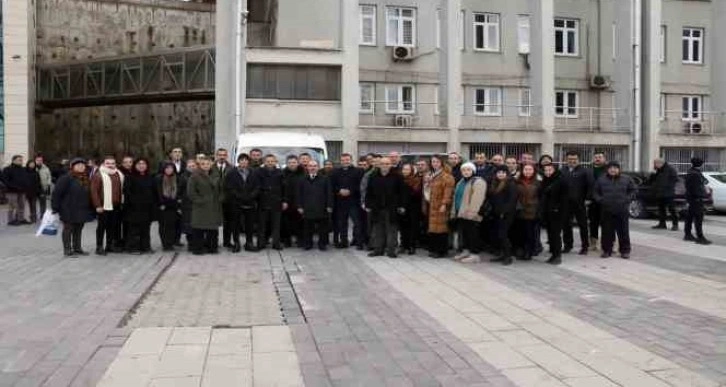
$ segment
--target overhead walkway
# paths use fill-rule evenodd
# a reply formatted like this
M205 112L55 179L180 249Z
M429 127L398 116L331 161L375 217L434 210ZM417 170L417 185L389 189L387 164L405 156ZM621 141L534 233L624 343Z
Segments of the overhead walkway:
M36 103L43 108L58 108L149 103L214 99L215 73L215 50L213 46L177 50L161 53L98 59L61 64L39 65L37 71L38 86Z

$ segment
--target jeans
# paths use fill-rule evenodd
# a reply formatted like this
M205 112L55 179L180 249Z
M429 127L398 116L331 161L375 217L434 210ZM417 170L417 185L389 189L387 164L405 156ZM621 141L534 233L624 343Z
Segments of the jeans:
M349 218L353 225L353 239L356 241L362 239L361 232L361 225L360 208L357 204L359 201L351 197L346 198L336 198L334 217L335 226L334 233L337 235L335 239L341 243L345 244L349 243L348 235L349 223Z
M263 248L267 245L268 237L268 227L270 236L271 234L273 247L276 247L280 245L281 209L262 209L259 211L258 236L257 244L259 248Z
M581 247L584 248L589 248L588 224L586 211L584 203L578 203L570 202L568 208L564 211L563 222L563 241L566 249L571 249L573 246L573 236L572 217L574 216L580 231Z
M229 212L231 231L231 244L234 246L240 246L240 236L244 228L245 238L245 246L251 249L254 245L254 223L256 216L256 212L254 208L235 208Z
M104 211L98 215L97 213L98 220L96 232L96 244L97 248L103 248L104 244L104 235L106 239L106 249L112 249L116 247L120 247L118 244L120 240L120 230L121 220L120 218L121 214L119 209L115 208L111 211Z
M8 222L11 223L16 222L20 222L25 220L25 195L21 193L7 193L8 205L9 206L8 213Z
M602 211L602 234L601 245L604 253L612 253L616 234L619 242L619 252L622 254L628 254L631 250L629 231L629 215L627 212L617 213L613 213L606 211Z
M704 238L703 227L703 223L705 210L702 202L700 201L688 201L688 210L686 218L684 227L685 235L692 235L692 224L695 228L697 238Z

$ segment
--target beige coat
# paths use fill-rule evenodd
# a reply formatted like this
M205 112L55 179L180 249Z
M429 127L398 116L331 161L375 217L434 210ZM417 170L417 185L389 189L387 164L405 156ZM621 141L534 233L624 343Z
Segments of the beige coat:
M475 221L476 222L480 222L484 219L479 214L480 209L486 199L487 185L486 180L476 177L475 177L466 182L462 179L458 184L466 184L461 205L457 214L453 205L452 207L452 218L458 218Z

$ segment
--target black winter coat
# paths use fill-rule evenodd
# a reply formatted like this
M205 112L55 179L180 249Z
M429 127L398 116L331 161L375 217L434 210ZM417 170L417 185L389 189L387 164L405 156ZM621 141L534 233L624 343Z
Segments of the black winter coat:
M181 191L187 187L181 184L181 177L178 175L173 175L173 178L176 179L177 188L176 191L176 197L174 198L165 197L163 194L163 182L164 176L162 174L155 177L155 192L157 195L157 202L159 206L163 206L167 209L176 209L181 208L182 200L185 191Z
M124 182L124 219L130 223L146 223L154 220L156 213L158 200L154 178L149 174L143 175L133 174L130 176L126 176Z
M42 190L40 182L40 176L37 170L33 168L26 168L26 181L27 187L25 192L27 196L33 198L37 198L40 194Z
M379 212L388 211L391 215L395 215L400 207L406 209L408 196L406 187L403 179L400 174L389 173L385 176L379 173L371 176L367 188L365 203L366 208L374 212Z
M298 186L305 177L305 173L301 167L300 167L293 171L287 168L283 169L283 179L284 185L283 189L284 195L284 200L288 205L289 210L297 210L298 206Z
M259 205L260 209L269 210L282 210L281 205L284 196L283 179L282 171L277 168L271 169L264 167L259 167L257 171L260 184L259 201Z
M652 183L652 192L657 199L673 198L675 195L675 189L678 179L677 171L668 163L664 163L662 167L655 172L651 177Z
M347 198L356 200L360 200L360 185L363 174L363 170L351 166L347 168L339 167L334 170L331 176L331 183L333 192L337 199L345 199L337 194L342 189L347 189L352 193Z
M3 169L4 182L8 193L20 193L24 194L28 191L30 183L27 170L25 167L13 164L12 164Z
M53 212L58 213L61 221L65 223L85 223L93 220L93 211L90 196L90 185L85 187L75 178L70 174L65 174L58 179L53 190L51 201L51 208Z
M698 168L691 168L688 172L686 178L686 197L687 201L697 202L707 198L708 194L706 188L707 181Z
M501 190L497 191L498 185L503 183L497 180L496 180L490 185L488 197L492 207L493 214L498 217L502 218L515 215L518 197L518 191L517 186L514 180L508 179L505 186Z
M613 177L606 174L601 177L595 184L593 192L593 199L600 204L603 211L618 214L624 214L628 213L631 199L636 190L635 184L628 176L624 175Z
M248 168L248 173L246 181L242 173L238 168L234 168L226 174L224 186L225 194L225 204L226 208L234 210L245 209L251 209L256 207L258 198L260 191L260 185L258 171L260 170Z
M324 219L328 217L327 209L333 207L333 192L329 177L318 174L313 180L309 176L305 176L300 182L298 186L298 191L297 195L299 207L303 209L303 217L306 219Z
M178 189L181 201L182 219L182 224L186 226L190 225L191 222L192 204L187 192L187 186L191 175L191 171L186 171L178 176Z
M562 214L567 208L568 199L567 188L559 170L558 170L550 177L544 177L541 183L539 191L540 199L540 211L543 219L553 216L557 214Z
M592 170L586 168L581 165L577 165L571 172L568 166L561 167L562 177L568 188L568 199L574 203L584 203L584 201L592 196L591 191L594 184Z

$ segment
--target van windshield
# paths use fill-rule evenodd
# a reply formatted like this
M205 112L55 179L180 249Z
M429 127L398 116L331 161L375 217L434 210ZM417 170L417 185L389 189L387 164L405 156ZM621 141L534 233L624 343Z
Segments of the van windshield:
M257 148L262 150L263 156L269 154L275 155L281 168L285 166L287 157L290 155L298 156L302 153L306 153L310 154L313 160L317 161L321 168L322 168L325 158L323 149L307 147L291 147L278 146L274 147L248 147L240 148L239 153L249 153L252 149Z

